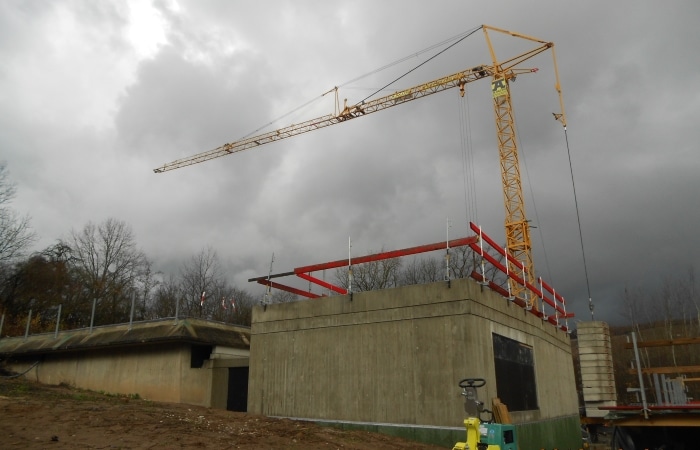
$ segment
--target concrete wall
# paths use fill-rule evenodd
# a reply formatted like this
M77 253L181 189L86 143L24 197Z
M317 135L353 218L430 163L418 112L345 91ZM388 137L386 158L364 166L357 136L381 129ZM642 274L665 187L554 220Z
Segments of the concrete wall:
M28 378L44 384L58 384L65 383L79 388L116 394L137 394L143 398L155 401L173 402L226 409L226 398L228 387L228 367L247 365L247 351L219 349L219 354L236 355L236 359L224 359L220 357L206 362L202 368L191 368L191 345L182 343L144 346L136 346L105 350L90 350L71 352L50 353L43 356L40 363L25 375ZM31 361L9 363L10 368L17 372L22 372L32 365Z
M464 415L458 380L468 377L486 378L488 385L478 393L490 408L491 398L498 396L493 355L492 332L532 346L534 355L539 410L511 413L515 423L533 423L555 419L569 419L578 414L578 409L570 344L568 335L520 308L471 280L452 280L450 289L445 282L354 294L351 300L348 295L254 308L251 335L250 371L248 411L265 415L359 422L425 425L462 428Z

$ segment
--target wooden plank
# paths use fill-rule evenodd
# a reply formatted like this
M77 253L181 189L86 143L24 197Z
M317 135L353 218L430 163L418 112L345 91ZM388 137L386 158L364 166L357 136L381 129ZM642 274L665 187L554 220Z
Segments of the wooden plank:
M668 340L658 340L637 342L637 348L652 347L659 347L677 345L685 345L700 344L700 337L692 337L690 338L680 338ZM633 349L633 343L625 343L624 348L629 349Z
M507 406L501 402L499 398L493 398L492 402L492 406L494 415L494 419L496 423L508 424L512 423L512 422Z
M642 368L642 373L647 374L651 374L655 373L662 374L687 373L700 373L700 364L695 366L688 366L666 367L662 367ZM637 373L637 369L633 368L628 369L628 373L633 374Z

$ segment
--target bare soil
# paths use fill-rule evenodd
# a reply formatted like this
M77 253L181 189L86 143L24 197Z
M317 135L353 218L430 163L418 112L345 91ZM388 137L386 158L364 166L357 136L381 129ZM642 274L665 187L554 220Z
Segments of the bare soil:
M209 449L296 449L300 450L333 449L375 450L396 449L436 450L442 448L375 433L356 431L345 431L330 427L323 427L309 422L270 418L263 416L180 404L160 403L124 396L117 396L76 389L68 386L46 386L22 379L0 378L0 449L179 449L186 448Z

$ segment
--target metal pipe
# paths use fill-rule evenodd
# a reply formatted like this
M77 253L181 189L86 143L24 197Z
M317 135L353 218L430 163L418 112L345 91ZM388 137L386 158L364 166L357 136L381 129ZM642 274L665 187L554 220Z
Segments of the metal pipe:
M56 324L55 333L54 337L57 338L59 330L60 321L61 315L62 305L59 304L57 314Z
M448 287L450 286L449 281L450 283L450 252L449 237L449 233L450 225L449 218L447 218L446 229L446 253L445 258L446 264L446 268L445 280L448 281Z
M130 314L130 321L128 330L130 331L132 329L134 312L135 306L135 298L136 296L135 291L132 295L131 309Z
M91 334L93 330L94 320L95 315L96 303L97 299L95 297L93 300L92 313L91 312L90 330L89 328Z
M351 301L352 299L352 283L353 279L352 266L352 256L351 251L352 249L351 238L349 235L348 242L348 287L347 291L351 296Z
M26 340L28 338L31 320L32 315L32 311L30 308L29 312L26 326L24 339Z
M178 321L179 315L179 309L180 299L178 296L176 300L176 305L175 318L174 325L176 325Z
M639 383L643 409L644 418L648 420L648 409L646 396L641 367L640 362L639 354L635 332L631 332L632 337L633 345L635 356L638 378Z

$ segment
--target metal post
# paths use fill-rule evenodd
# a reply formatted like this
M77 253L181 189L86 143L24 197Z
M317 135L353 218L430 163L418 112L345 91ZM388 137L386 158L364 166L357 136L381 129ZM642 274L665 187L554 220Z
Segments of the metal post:
M55 332L55 336L53 337L57 338L58 335L60 322L62 305L59 304L57 314L56 325Z
M448 287L450 287L450 254L449 249L450 251L449 242L449 231L450 225L449 218L447 218L446 229L446 254L445 258L446 264L446 269L445 280L448 281Z
M480 283L483 286L488 285L488 282L486 276L484 260L483 239L481 227L478 227L479 231L480 258L481 256L480 262L482 279ZM508 279L508 275L506 272L508 286L509 300L513 300L510 290L510 280ZM506 259L506 268L508 272L508 263Z
M24 339L26 340L28 338L31 320L32 315L32 311L30 308L29 312L26 326Z
M546 314L544 296L545 293L544 288L542 282L542 278L538 277L539 284L541 296L540 299L542 318L543 321L546 321L548 318Z
M130 316L129 331L132 329L134 312L135 306L135 298L136 296L135 291L132 295L132 298Z
M179 296L176 300L176 305L175 318L174 325L176 325L178 320L179 314L179 306L180 300Z
M348 292L350 295L350 300L352 300L352 285L353 277L352 268L352 264L351 249L352 251L351 237L349 237L348 240Z
M643 408L643 412L645 419L648 419L648 410L646 397L645 390L642 373L640 362L639 354L635 332L631 332L632 337L633 345L635 356L638 377Z
M90 327L90 333L92 333L94 322L95 311L96 307L96 304L97 298L93 299L93 303L91 316Z
M532 308L531 298L531 294L527 288L526 284L527 280L526 275L526 262L528 261L523 261L522 264L522 273L523 287L524 299L526 303L526 310L531 310ZM506 263L508 258L507 253L506 254Z

